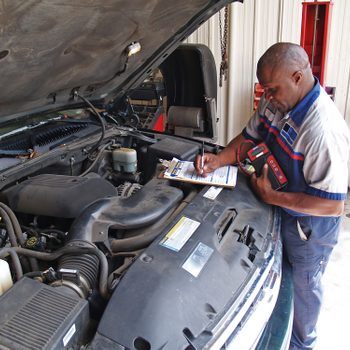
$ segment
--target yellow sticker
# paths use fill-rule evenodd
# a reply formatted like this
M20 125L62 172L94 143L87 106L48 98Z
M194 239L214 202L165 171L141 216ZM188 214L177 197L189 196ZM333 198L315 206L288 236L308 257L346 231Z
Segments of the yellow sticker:
M191 219L183 216L171 229L164 237L159 244L161 245L175 251L179 251L185 244L196 230L200 224L200 222Z

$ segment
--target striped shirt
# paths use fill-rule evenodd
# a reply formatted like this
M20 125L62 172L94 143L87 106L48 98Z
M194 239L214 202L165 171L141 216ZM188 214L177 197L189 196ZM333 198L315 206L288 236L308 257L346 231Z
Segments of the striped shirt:
M263 140L271 150L287 177L288 185L282 190L289 192L303 192L317 197L336 200L344 200L347 194L348 182L348 164L350 145L350 132L342 116L331 99L316 80L314 87L290 112L283 114L276 109L263 95L256 111L243 131L243 136L256 142ZM293 215L303 215L292 211L285 210Z

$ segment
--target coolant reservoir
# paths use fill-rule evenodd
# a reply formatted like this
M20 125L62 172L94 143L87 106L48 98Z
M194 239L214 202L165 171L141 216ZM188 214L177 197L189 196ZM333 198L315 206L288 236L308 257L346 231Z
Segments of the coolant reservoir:
M137 155L136 150L129 148L120 148L113 150L112 156L113 158L113 167L115 171L130 173L135 173L137 169Z
M6 260L0 259L0 296L10 288L12 287L13 283L9 267L9 266Z

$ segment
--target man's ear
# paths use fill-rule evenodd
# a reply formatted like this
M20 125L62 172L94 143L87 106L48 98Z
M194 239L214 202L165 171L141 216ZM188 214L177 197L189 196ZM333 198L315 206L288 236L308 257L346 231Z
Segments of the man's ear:
M303 76L303 72L301 70L297 70L299 71L294 72L292 76L293 79L297 86L298 85L299 85L302 80Z

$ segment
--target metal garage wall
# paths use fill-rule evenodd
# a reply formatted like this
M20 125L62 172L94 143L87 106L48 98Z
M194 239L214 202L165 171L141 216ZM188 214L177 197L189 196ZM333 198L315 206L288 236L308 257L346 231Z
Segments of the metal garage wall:
M230 22L229 39L229 70L228 79L218 91L219 140L219 144L225 144L234 136L240 132L251 114L253 101L253 91L256 80L255 69L258 58L271 44L280 41L300 42L302 7L302 0L245 0L244 4L238 3L231 4L229 18ZM335 102L350 126L350 43L346 38L350 30L350 4L350 0L334 0L328 59L328 69L326 75L326 84L330 86L336 86ZM196 42L208 45L214 54L218 68L221 60L220 54L219 14L206 23L195 33L189 38L188 42Z
M333 0L334 3L332 11L331 27L330 31L328 57L326 76L326 84L329 86L336 86L335 97L335 103L344 116L349 126L350 124L350 43L349 39L350 27L350 4L349 0Z

